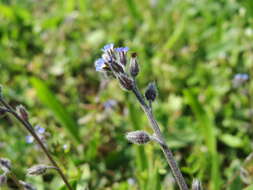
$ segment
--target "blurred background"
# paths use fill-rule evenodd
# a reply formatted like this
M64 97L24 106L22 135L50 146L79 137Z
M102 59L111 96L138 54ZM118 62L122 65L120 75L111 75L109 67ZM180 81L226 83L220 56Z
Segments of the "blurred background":
M152 143L142 146L130 144L124 137L126 132L141 129L152 133L147 120L132 94L121 89L115 80L109 81L94 70L94 61L101 56L101 48L108 43L113 43L117 46L129 46L130 52L137 52L141 71L137 79L140 87L143 91L150 81L156 81L159 95L153 106L155 115L189 185L194 177L201 180L205 189L213 190L226 189L236 190L243 189L253 189L253 160L244 161L252 151L253 121L253 83L251 79L253 74L253 27L253 0L238 1L234 0L148 0L144 1L130 0L95 0L0 0L0 82L3 87L4 98L14 107L22 103L28 110L31 122L34 126L38 125L46 130L40 131L52 153L66 173L76 190L92 189L101 190L176 190L177 188L165 159L156 143ZM40 190L64 190L64 185L57 173L52 171L43 176L33 177L26 176L26 169L35 164L49 163L47 159L19 123L12 117L4 115L0 117L0 157L11 159L16 175L21 179L32 184Z

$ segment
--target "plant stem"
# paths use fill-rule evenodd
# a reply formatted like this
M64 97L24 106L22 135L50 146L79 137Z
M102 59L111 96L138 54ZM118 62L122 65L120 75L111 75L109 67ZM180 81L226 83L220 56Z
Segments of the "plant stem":
M49 151L38 136L34 130L32 126L28 120L24 120L17 114L15 110L1 98L0 97L0 102L8 111L10 113L27 129L36 141L48 158L49 160L56 169L60 175L65 184L69 190L73 190L62 170L60 168L55 160L54 160Z
M139 102L140 103L143 110L147 116L153 130L157 138L159 139L160 143L159 143L164 154L170 167L178 185L180 189L181 190L188 190L188 188L184 178L175 160L172 152L166 143L163 137L158 124L154 117L152 113L152 110L150 106L148 106L138 88L136 82L135 82L132 90Z

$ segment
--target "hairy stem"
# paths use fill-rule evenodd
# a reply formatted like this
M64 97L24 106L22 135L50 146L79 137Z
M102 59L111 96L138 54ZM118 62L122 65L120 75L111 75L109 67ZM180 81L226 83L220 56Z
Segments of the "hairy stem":
M54 160L49 151L38 136L34 130L32 126L28 120L23 120L16 112L12 107L1 98L0 97L0 102L8 111L10 113L20 122L33 137L36 141L40 147L46 155L47 156L49 160L56 169L67 187L69 190L73 190L62 170L60 168L55 160Z
M149 106L147 104L144 99L143 95L140 92L138 88L136 82L132 90L139 102L140 103L143 110L147 116L153 130L156 136L159 140L160 141L158 141L163 152L170 167L178 185L180 189L181 190L188 190L188 188L184 178L175 160L172 152L166 143L163 137L157 122L154 117L152 113L152 108Z

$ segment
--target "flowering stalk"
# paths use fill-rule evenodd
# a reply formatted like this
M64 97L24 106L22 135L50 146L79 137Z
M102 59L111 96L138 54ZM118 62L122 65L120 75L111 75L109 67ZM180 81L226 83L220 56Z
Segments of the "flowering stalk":
M43 151L45 153L49 160L56 169L67 187L69 190L73 190L73 189L69 183L66 176L65 176L63 172L60 168L57 163L51 155L49 151L41 140L40 138L34 130L32 125L31 124L28 119L28 115L24 107L23 106L19 106L16 111L7 103L3 100L1 93L0 95L0 103L5 107L1 108L0 109L1 110L7 112L13 115L25 128L33 137Z
M173 154L172 152L166 143L163 137L158 124L153 115L151 106L148 106L145 101L142 95L138 89L136 83L135 83L134 87L132 90L139 102L140 103L143 110L147 116L152 128L154 132L156 137L158 138L160 143L159 143L164 154L170 167L175 178L181 190L188 190L188 188L180 170L173 156Z
M143 110L147 116L152 128L154 132L154 136L150 136L143 131L137 131L129 133L126 136L127 139L134 143L139 144L144 144L151 140L158 142L163 152L170 167L180 189L181 190L188 190L187 185L177 164L174 158L171 150L170 150L163 137L157 122L154 117L152 110L152 103L156 97L156 89L154 83L150 83L147 89L145 94L146 100L139 90L135 78L139 72L139 67L137 61L137 54L133 53L131 57L129 73L126 71L127 57L126 55L129 48L125 47L115 48L113 44L108 44L102 49L103 53L102 58L98 59L95 63L96 71L102 72L117 79L124 90L131 91L134 93L141 106ZM147 99L148 105L146 102Z

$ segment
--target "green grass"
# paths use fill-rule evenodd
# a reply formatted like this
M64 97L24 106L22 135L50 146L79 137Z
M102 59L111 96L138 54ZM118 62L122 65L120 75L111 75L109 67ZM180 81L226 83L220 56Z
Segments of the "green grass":
M116 81L110 81L105 89L100 83L104 79L94 70L94 62L101 54L100 49L107 43L129 46L132 52L137 52L141 71L137 79L140 88L144 89L149 81L156 81L159 92L158 100L153 105L155 115L168 143L172 149L189 186L194 178L199 178L205 188L210 190L229 189L251 189L253 184L246 184L239 175L230 185L228 182L240 168L244 160L252 151L252 126L253 84L251 80L239 88L233 88L232 81L235 73L248 73L252 79L253 6L251 0L240 1L190 0L157 0L143 1L131 0L121 1L117 0L109 1L73 0L59 1L1 0L0 5L0 82L4 87L4 97L13 106L24 104L29 112L30 120L33 125L39 124L46 128L48 135L47 142L53 155L59 162L77 190L81 190L85 187L98 190L157 190L178 189L171 179L171 172L159 147L153 143L143 146L130 145L124 137L125 133L133 130L142 129L151 133L148 122L133 95L120 89ZM36 147L25 142L26 133L14 119L0 116L0 157L7 157L13 162L17 176L21 179L33 183L39 190L60 189L65 188L59 176L55 172L33 178L25 176L25 169L35 164L47 163L46 159ZM110 99L117 100L117 105L111 110L105 110L104 103ZM249 173L248 177L252 179L252 164L246 168Z

